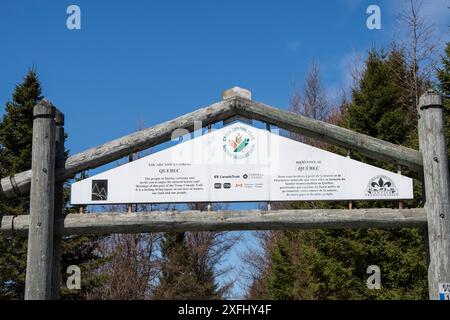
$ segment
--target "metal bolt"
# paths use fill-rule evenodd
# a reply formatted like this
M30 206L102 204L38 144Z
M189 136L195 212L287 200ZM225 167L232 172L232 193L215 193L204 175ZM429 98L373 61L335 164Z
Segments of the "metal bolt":
M440 216L440 218L444 219L445 218L445 214L441 213Z
M47 173L47 169L45 168L44 168L41 170L45 173Z

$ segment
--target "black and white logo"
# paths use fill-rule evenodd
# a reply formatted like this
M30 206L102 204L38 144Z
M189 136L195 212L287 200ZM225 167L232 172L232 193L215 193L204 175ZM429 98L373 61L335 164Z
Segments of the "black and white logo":
M104 201L108 199L108 180L92 180L92 201Z
M393 197L398 196L398 190L395 185L393 181L387 176L376 176L370 180L365 191L366 196L371 197Z

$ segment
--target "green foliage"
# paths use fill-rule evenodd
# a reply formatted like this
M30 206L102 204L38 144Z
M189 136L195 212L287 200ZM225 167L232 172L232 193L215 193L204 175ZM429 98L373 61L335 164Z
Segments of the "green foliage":
M31 165L31 147L32 141L33 107L42 99L41 87L35 70L30 70L21 84L17 85L12 97L12 101L6 104L6 112L0 124L0 178L30 169ZM24 295L27 249L27 239L15 237L7 238L0 234L0 299L22 299ZM83 237L69 237L64 239L63 243L62 280L66 276L64 271L68 265L78 265L84 271L92 270L99 261L95 253L96 243L96 237L81 236ZM4 214L13 215L27 214L29 209L29 195L0 200L0 212ZM84 295L90 290L90 285L85 285L80 292L71 291L62 296L67 298ZM95 282L95 278L85 277L83 282ZM66 204L68 199L66 189Z
M314 297L314 286L311 269L307 265L303 263L308 253L302 247L310 233L306 232L291 232L286 231L279 239L270 253L270 259L272 264L272 268L268 278L268 290L271 299L278 300L311 299Z
M187 240L187 233L169 233L164 234L161 246L162 255L161 272L158 285L154 294L153 299L184 299L190 300L194 299L201 300L221 299L222 295L218 287L215 282L215 277L213 269L214 265L208 262L205 258L207 248L195 248Z
M402 100L403 96L401 83L398 78L395 68L402 67L402 64L398 62L398 53L391 54L388 58L382 53L377 52L373 49L369 54L366 64L366 69L361 80L359 90L353 91L353 101L349 108L347 121L348 127L356 131L394 143L400 144L404 142L404 137L407 130L406 125L406 106L402 104Z
M6 103L6 112L0 124L0 143L2 147L2 153L0 159L1 175L9 175L29 169L31 166L31 154L32 132L33 108L42 98L40 83L34 70L30 70L22 84L16 86L12 102Z
M64 285L61 289L60 293L61 299L68 300L75 300L86 299L92 291L101 286L106 279L108 275L95 272L101 265L107 261L107 258L100 258L97 252L98 245L101 237L97 236L86 235L84 236L73 236L65 237L62 242L62 253L63 251L61 267L63 279L67 276L64 271L71 265L76 265L80 267L81 271L81 290L68 290Z
M449 147L449 153L450 151L450 41L446 46L444 54L441 59L441 67L437 73L437 77L439 81L439 91L442 93L444 100L445 124L446 126L446 140Z
M276 244L270 253L269 276L267 277L269 296L276 299L426 299L428 295L427 278L427 264L425 258L424 237L421 229L408 229L328 230L284 232L278 234ZM362 133L398 144L410 146L417 144L417 122L410 91L405 86L408 71L403 53L394 46L388 54L374 50L369 53L358 89L354 89L352 100L340 125ZM381 290L368 290L365 282L369 276L366 272L369 265L378 265L381 270ZM298 202L284 206L290 208L340 208L345 204L337 202ZM398 202L366 201L353 202L353 207L398 207ZM354 153L351 158L396 172L396 166L371 160ZM406 206L414 207L422 204L421 183L416 179L414 186L415 200L406 202ZM342 150L331 146L330 150L343 154ZM414 177L411 172L405 171L403 173Z
M31 165L32 116L33 112L33 107L42 99L41 94L41 87L35 72L32 69L27 75L21 84L16 86L12 101L6 104L6 112L0 124L0 177L6 176L29 169ZM24 293L27 249L27 240L15 237L7 238L0 234L0 298L13 299L18 299L23 298ZM17 197L12 199L4 199L0 200L0 212L4 214L9 214L18 215L27 213L29 206L29 201L28 197Z

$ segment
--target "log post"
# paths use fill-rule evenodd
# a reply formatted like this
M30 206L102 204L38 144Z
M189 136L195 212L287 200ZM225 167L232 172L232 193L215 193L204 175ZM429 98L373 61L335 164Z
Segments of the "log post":
M435 300L439 299L439 283L450 283L450 188L447 145L446 147L444 121L442 101L442 97L431 90L421 97L419 105L419 142L423 158L426 201L425 206L427 213L430 260L428 272L429 294L430 299Z
M333 229L401 228L407 228L426 227L426 210L422 208L406 209L372 208L367 209L320 209L273 210L269 212L264 210L220 211L207 212L203 210L185 211L152 211L127 214L120 212L109 212L93 213L85 215L75 214L69 214L55 221L55 234L72 236L85 234L98 235L121 233L147 233L174 232L260 230ZM0 222L0 233L7 235L25 236L29 229L29 216L25 215L16 216L4 216Z
M55 109L48 101L44 100L34 107L33 115L32 160L32 173L30 197L30 224L28 240L27 265L26 271L25 300L42 300L51 298L52 261L53 253L54 193L55 169Z
M55 236L54 239L52 279L52 299L55 300L59 299L62 279L61 277L62 243L62 238L59 236ZM57 167L56 170L64 167L65 153L64 140L65 142L64 119L64 115L60 110L56 110L55 120L56 130L56 141L55 158ZM54 214L55 220L63 217L64 199L64 181L59 181L55 183L55 199Z
M133 211L133 204L127 204L127 213L132 213ZM130 154L128 157L128 162L130 163L134 161L134 154Z

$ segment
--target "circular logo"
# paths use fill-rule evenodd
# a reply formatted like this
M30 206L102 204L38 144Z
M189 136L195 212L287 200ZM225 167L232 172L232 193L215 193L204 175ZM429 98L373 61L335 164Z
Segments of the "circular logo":
M240 159L247 158L253 152L256 147L255 142L255 138L252 132L245 127L241 126L235 126L225 133L223 137L223 149L225 153L234 159Z

